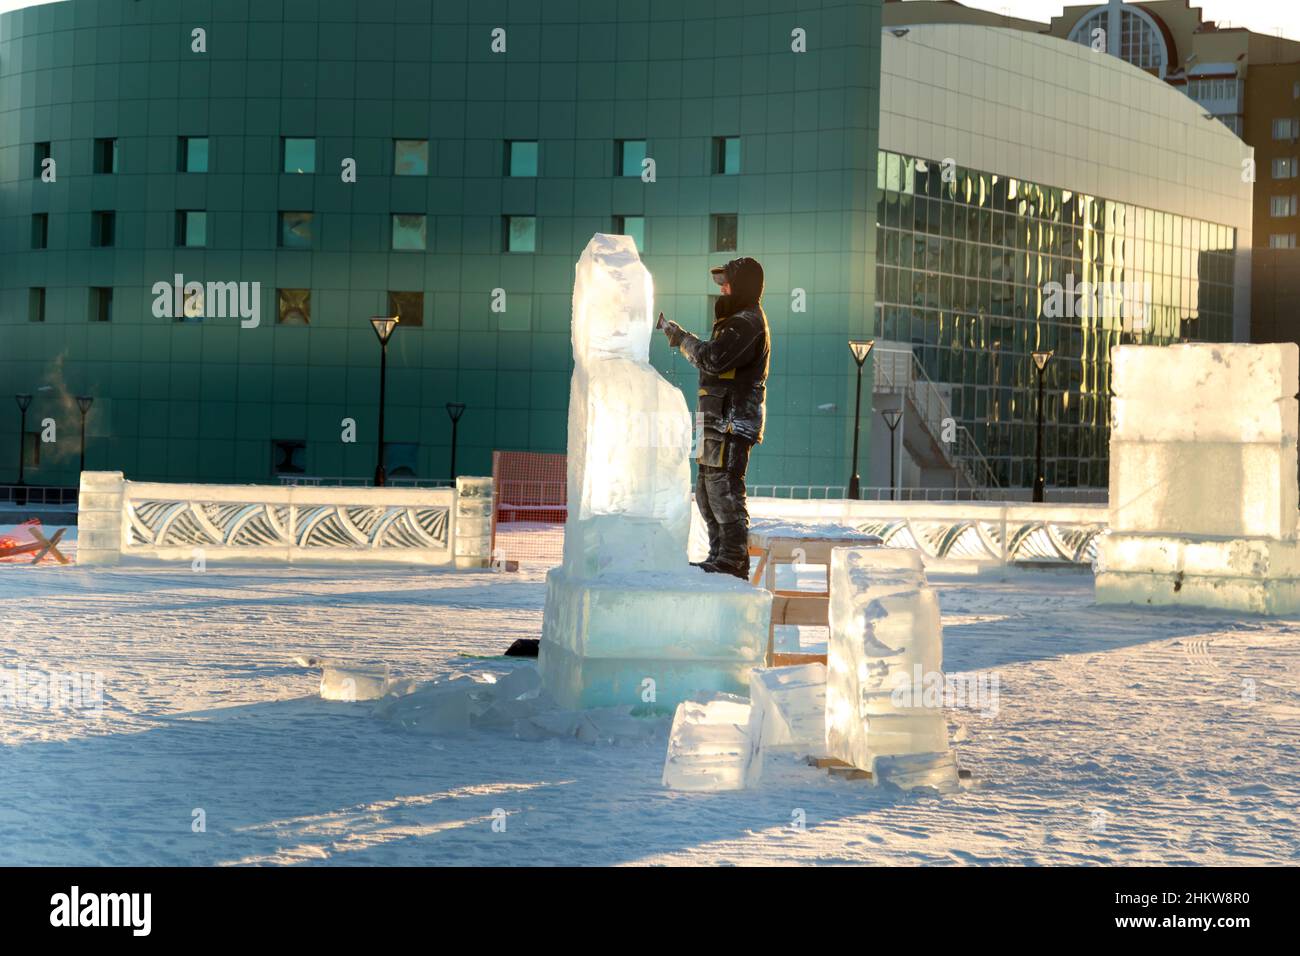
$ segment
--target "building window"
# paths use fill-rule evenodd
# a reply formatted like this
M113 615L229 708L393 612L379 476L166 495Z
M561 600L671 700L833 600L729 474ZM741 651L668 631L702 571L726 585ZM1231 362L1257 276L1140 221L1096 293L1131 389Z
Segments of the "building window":
M115 211L97 211L92 213L91 245L97 247L112 247L115 243Z
M119 166L119 159L118 140L114 138L95 139L94 148L94 173L99 174L117 174Z
M30 322L44 322L46 310L46 289L42 287L33 287L29 289L28 316Z
M282 211L279 215L279 245L284 248L297 249L310 249L312 246L314 213L299 211Z
M1282 118L1273 120L1272 138L1277 141L1294 141L1300 138L1300 118Z
M714 174L725 175L735 175L740 173L740 137L715 137L713 141L713 155L712 170Z
M400 325L418 327L423 326L424 296L423 292L396 291L388 291L388 307L387 316L398 316Z
M1270 215L1274 217L1284 217L1295 216L1297 213L1297 196L1293 195L1289 197L1285 196L1276 196L1270 198Z
M384 464L386 477L412 479L417 478L418 456L419 443L395 442L384 442Z
M177 245L184 247L207 247L207 211L177 211Z
M391 242L393 251L424 251L427 247L427 216L423 214L393 214L391 218Z
M277 289L277 295L278 303L277 324L296 325L310 325L311 299L310 289Z
M304 138L287 138L282 138L282 169L283 173L306 174L315 172L316 150L316 139Z
M504 245L507 252L532 253L536 251L536 218L531 216L505 216L504 221Z
M47 141L34 143L34 153L33 176L39 179L44 171L44 162L51 158L51 143Z
M89 312L89 320L93 322L110 322L112 317L113 289L106 287L96 287L90 289Z
M505 154L506 160L505 170L508 177L536 177L538 173L538 145L536 141L515 140L506 142Z
M1121 12L1119 41L1106 37L1108 49L1129 63L1162 78L1165 74L1168 60L1165 42L1153 19L1145 13L1123 8ZM1086 45L1092 44L1094 31L1108 29L1108 11L1103 9L1076 23L1069 34L1068 40Z
M305 440L294 440L276 439L271 442L272 459L271 468L273 475L305 475L306 445Z
M643 164L647 154L646 140L616 140L615 145L615 175L623 177L641 177L643 170Z
M1230 78L1205 78L1188 80L1187 92L1190 97L1198 101L1214 101L1237 100L1239 93L1239 80Z
M1243 128L1243 121L1240 115L1233 114L1231 115L1215 115L1215 119L1217 119L1221 122L1236 135L1241 137Z
M1274 179L1282 179L1295 178L1297 175L1297 170L1300 164L1295 156L1288 158L1274 158L1272 162L1272 175Z
M738 216L734 214L718 214L711 216L711 251L720 252L735 251L738 246Z
M205 137L181 137L179 141L179 161L178 168L180 172L197 173L209 173L209 140Z
M1296 248L1296 234L1271 234L1269 238L1269 247L1275 249L1292 249Z
M397 139L394 143L394 176L428 176L429 144L427 140Z
M645 218L641 216L614 216L614 234L631 236L639 252L643 252L645 248Z
M31 244L31 249L46 249L48 245L48 236L49 216L45 212L32 215Z

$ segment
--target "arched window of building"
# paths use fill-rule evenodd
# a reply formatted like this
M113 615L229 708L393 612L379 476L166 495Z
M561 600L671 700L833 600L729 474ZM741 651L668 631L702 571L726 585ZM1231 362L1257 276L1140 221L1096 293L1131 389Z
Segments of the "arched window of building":
M1150 14L1132 5L1124 4L1120 10L1118 38L1109 36L1110 22L1110 6L1099 6L1090 11L1079 20L1069 34L1069 40L1091 46L1094 41L1094 31L1099 30L1106 31L1106 50L1133 65L1163 79L1169 66L1169 53L1163 32Z

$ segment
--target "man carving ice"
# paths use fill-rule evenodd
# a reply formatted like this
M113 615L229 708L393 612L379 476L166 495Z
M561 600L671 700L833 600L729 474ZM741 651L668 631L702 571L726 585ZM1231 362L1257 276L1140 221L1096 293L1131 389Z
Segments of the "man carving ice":
M723 294L715 302L715 317L709 341L703 341L674 322L660 322L671 346L678 349L699 371L698 414L702 418L703 432L699 453L696 501L709 533L709 556L698 565L705 570L748 578L749 568L745 475L752 446L763 441L765 382L769 371L770 339L766 316L761 306L764 278L759 262L743 256L710 271Z

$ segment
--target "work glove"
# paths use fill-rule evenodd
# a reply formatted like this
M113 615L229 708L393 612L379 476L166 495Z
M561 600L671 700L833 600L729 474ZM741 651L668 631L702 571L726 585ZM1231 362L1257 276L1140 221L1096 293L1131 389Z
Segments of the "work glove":
M661 326L669 343L672 348L678 348L686 334L686 332L681 326L672 321L665 321Z

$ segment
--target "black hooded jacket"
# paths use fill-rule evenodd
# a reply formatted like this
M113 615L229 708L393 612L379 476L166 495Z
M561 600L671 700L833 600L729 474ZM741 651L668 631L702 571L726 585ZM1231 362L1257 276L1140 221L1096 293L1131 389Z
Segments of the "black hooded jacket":
M766 317L761 305L764 280L762 268L753 258L741 257L723 266L725 279L731 284L733 294L720 296L715 303L715 320L708 342L688 333L680 343L681 351L699 371L698 409L706 429L739 436L753 443L762 442L765 413L765 382L769 372L770 338Z

